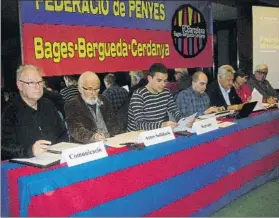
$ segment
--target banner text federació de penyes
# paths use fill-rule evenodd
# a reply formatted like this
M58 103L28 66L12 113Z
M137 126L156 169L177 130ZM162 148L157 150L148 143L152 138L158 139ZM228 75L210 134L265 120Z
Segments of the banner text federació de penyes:
M37 10L41 10L58 12L79 13L83 14L102 15L107 16L110 12L115 16L119 16L123 17L127 16L131 17L135 17L139 19L149 19L165 21L166 17L165 7L164 3L148 1L144 0L125 0L126 2L128 1L127 7L123 0L62 0L35 0L34 3Z

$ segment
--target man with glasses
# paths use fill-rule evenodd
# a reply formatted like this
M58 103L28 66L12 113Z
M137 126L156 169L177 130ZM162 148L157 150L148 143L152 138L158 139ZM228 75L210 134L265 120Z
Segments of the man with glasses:
M254 73L248 80L247 83L250 89L252 90L255 88L261 93L266 101L266 102L271 103L275 103L277 102L279 98L279 94L271 85L267 79L266 81L266 77L268 73L268 66L264 64L260 64L256 66Z
M18 68L17 73L17 86L19 90L19 96L17 96L8 104L3 113L2 118L1 155L2 159L21 158L26 158L40 155L47 151L48 145L64 141L68 141L68 136L66 128L59 115L55 107L48 99L42 98L44 82L41 76L39 68L32 65L23 65Z
M120 131L117 123L111 106L107 100L103 98L99 95L100 87L100 81L97 75L93 72L87 71L82 74L79 78L78 83L78 89L80 94L70 101L66 103L65 108L66 120L69 130L71 141L84 144L93 142L102 141L106 138L111 137L116 134L120 133Z

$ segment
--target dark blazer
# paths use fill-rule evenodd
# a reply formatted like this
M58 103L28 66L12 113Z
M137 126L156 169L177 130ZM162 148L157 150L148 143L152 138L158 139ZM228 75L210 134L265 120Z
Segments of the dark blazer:
M76 97L65 104L65 108L66 120L70 134L71 142L81 143L84 144L88 143L93 142L92 137L97 131L97 127L93 117L89 109L84 101L80 95L76 96ZM115 135L120 133L120 129L116 121L116 119L109 102L100 95L99 98L101 103L100 110L102 114L105 123L108 131L111 137Z
M227 105L220 88L218 82L219 81L214 81L208 86L206 91L210 99L210 105L213 106L218 106L216 107L224 106L227 110ZM240 104L242 103L242 101L240 97L237 94L234 88L233 86L229 94L229 98L231 103L231 105Z

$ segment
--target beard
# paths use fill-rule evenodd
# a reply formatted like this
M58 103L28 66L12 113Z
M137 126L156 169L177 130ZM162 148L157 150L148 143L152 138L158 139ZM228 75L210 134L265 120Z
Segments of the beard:
M94 104L98 103L98 98L94 99L95 100L91 99L84 99L85 102L90 105L96 105Z

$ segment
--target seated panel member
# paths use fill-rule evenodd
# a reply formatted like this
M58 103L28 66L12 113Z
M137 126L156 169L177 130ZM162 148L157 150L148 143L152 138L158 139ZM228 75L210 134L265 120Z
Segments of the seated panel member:
M241 98L242 102L249 102L251 100L251 96L252 92L246 83L248 78L248 75L245 73L239 70L234 73L234 80L233 85L239 97Z
M168 74L166 67L163 65L158 63L154 63L150 68L148 78L148 84L144 87L136 90L132 96L129 107L128 114L128 131L145 130L150 130L168 126L174 127L178 123L171 121L169 121L168 112L178 121L181 117L180 113L174 101L172 96L169 91L165 87L167 82Z
M71 141L84 144L99 141L105 140L105 138L110 137L116 134L120 133L112 108L108 101L102 97L99 93L100 89L100 81L97 75L92 72L88 71L83 73L80 77L78 81L78 87L80 94L70 101L66 103L65 107L66 121L68 125Z
M23 158L27 158L40 155L46 152L48 145L64 141L65 142L69 141L69 139L66 128L63 121L61 119L56 108L50 100L42 98L43 92L44 82L41 76L41 71L36 67L32 65L21 65L17 71L17 86L19 90L19 95L9 102L2 115L2 127L1 150L1 155L2 159Z
M264 64L260 64L256 66L256 68L254 74L248 79L247 84L252 91L255 88L261 93L268 103L275 103L277 102L279 98L279 94L271 85L267 79L266 81L266 77L268 73L268 66Z
M222 108L213 107L209 107L210 105L210 100L206 92L205 92L208 81L206 74L200 71L197 71L192 77L192 86L189 88L180 92L177 97L176 102L180 111L183 117L184 116L189 116L197 112L198 112L199 115L207 114L216 112Z
M110 103L115 114L117 113L117 112L123 105L128 98L128 91L122 87L116 84L116 78L114 74L109 74L105 76L104 81L106 88L102 94L103 97L107 99Z
M217 81L212 82L208 87L207 89L207 93L210 99L210 102L211 106L224 107L228 110L240 110L243 106L242 102L240 98L237 94L233 86L234 70L230 65L224 65L218 68L218 76Z

